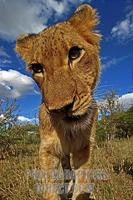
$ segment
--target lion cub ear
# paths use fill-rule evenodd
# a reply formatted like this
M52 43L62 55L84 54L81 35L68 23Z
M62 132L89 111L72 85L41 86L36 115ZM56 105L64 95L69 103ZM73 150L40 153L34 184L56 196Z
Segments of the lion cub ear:
M95 9L93 9L90 5L84 4L83 4L79 6L72 17L70 17L69 22L78 32L81 35L87 39L87 34L89 37L90 32L92 32L93 33L91 37L92 37L92 42L94 42L94 43L99 41L100 37L100 35L96 33L93 32L96 26L99 22L99 18Z
M32 52L34 43L36 38L36 34L26 34L22 35L16 39L16 47L15 49L18 54L19 52L19 54L26 62L30 62L29 61L32 56Z

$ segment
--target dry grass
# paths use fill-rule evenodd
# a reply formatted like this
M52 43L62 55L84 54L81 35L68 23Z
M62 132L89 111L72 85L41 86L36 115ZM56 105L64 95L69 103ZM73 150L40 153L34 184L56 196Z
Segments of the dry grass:
M106 173L108 176L108 180L106 181L100 181L96 183L95 184L95 195L97 200L133 200L133 138L130 138L130 139L111 141L105 143L104 142L102 147L96 149L94 155L94 165L93 163L94 168L98 169L103 169ZM126 163L130 164L131 165L126 165Z
M108 180L104 181L94 181L95 185L95 195L97 200L133 200L133 181L132 176L128 174L124 167L123 168L125 162L130 161L130 163L133 163L133 138L122 140L116 141L106 142L100 145L102 146L96 148L94 154L94 158L93 169L101 169L105 171L108 176ZM42 198L36 193L35 187L35 180L28 176L27 169L38 169L38 145L32 145L27 148L34 148L33 155L23 155L21 152L17 157L11 156L4 160L1 160L0 167L0 171L2 176L1 181L0 192L1 190L0 196L0 200L38 200Z
M15 157L7 157L9 158L5 160L1 160L0 170L2 175L1 182L0 190L1 190L0 196L0 200L37 200L41 199L37 194L35 190L35 181L28 175L27 170L30 169L38 169L38 155L37 157L38 148L35 144L34 147L36 150L36 154L35 154L32 156L24 155L24 157L21 153L19 156Z

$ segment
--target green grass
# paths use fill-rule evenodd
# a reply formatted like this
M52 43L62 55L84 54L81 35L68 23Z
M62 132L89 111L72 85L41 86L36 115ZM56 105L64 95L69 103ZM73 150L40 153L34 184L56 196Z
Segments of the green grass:
M94 186L95 192L94 190L96 200L133 200L133 177L127 172L130 172L131 164L133 164L133 136L132 138L105 142L101 143L100 147L95 147L94 153L94 157L93 168L96 169L100 169L105 171L108 177L106 181L100 180L94 180L95 188ZM16 150L20 152L15 155L11 155L4 159L0 161L0 172L2 176L1 180L0 191L0 200L40 200L41 198L37 193L35 189L35 185L36 181L31 178L27 173L27 169L39 169L38 158L38 144L34 144L26 145L26 151L31 153L23 154L23 151ZM19 146L20 150L24 146Z

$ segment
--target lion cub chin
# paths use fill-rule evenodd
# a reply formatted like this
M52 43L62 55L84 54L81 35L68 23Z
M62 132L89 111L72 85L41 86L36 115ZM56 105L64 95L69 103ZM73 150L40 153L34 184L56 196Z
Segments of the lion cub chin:
M34 80L40 89L42 96L42 102L40 106L39 122L40 135L41 141L39 155L41 169L45 173L42 178L43 190L43 200L57 200L71 198L74 200L84 199L86 200L91 199L91 184L89 178L85 175L91 166L92 151L94 143L95 133L95 123L97 116L97 107L93 97L93 92L99 76L100 67L99 56L99 46L100 36L95 30L98 20L96 10L89 6L90 5L82 4L68 20L49 27L37 34L29 34L20 36L16 42L16 50L21 56L27 64L27 68L32 74Z

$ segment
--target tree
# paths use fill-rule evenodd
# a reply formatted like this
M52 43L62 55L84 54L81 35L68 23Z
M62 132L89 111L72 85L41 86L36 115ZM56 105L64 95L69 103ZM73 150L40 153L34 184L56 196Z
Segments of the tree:
M3 99L1 97L0 102L0 131L9 129L10 128L16 123L17 119L18 115L17 117L16 111L18 110L18 106L16 104L16 100L12 100L8 99L9 98Z
M18 107L16 103L16 100L6 99L2 99L1 97L0 102L0 159L4 159L9 156L15 156L21 153L24 155L30 154L31 150L29 150L28 145L33 144L37 144L39 143L38 126L37 124L19 124L18 121L18 117L17 113L18 111Z
M100 122L98 123L97 134L100 134L97 136L98 140L105 138L104 139L105 141L105 139L109 140L114 138L115 137L116 129L116 124L114 122L114 118L117 113L121 113L123 111L123 107L122 106L119 102L119 98L115 91L113 90L111 91L106 92L102 100L98 103L99 111L99 116Z
M116 137L121 138L127 138L131 136L133 136L133 112L132 112L126 111L128 112L124 112L120 114L117 114L114 119L114 123L116 127Z
M102 100L98 103L99 107L99 112L102 118L103 117L104 117L108 115L113 115L114 113L121 112L123 109L122 105L119 102L119 98L117 94L116 96L116 92L114 90L106 92Z

